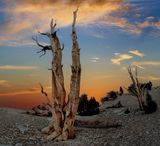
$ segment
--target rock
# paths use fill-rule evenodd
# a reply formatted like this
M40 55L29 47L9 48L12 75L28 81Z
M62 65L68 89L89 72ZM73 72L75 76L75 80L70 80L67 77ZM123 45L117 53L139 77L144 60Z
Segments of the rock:
M23 146L23 144L21 143L16 143L15 146Z
M28 132L28 128L23 126L16 123L16 127L23 135L27 130Z
M35 115L37 113L33 110L29 110L27 111L26 112L26 113L31 115Z
M130 112L131 111L127 108L124 112L125 114L129 114Z

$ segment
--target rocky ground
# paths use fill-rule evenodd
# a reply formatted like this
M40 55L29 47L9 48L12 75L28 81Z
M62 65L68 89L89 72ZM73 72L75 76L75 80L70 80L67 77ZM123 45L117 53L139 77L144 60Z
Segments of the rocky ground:
M98 115L87 117L83 117L77 116L77 121L101 121L105 127L88 127L84 125L77 124L76 129L76 137L74 140L70 140L61 142L47 141L46 136L41 134L40 130L44 127L48 125L50 118L27 115L25 111L12 109L2 108L0 110L0 146L33 146L31 145L38 146L51 146L49 145L56 146L160 146L160 108L155 113L146 115L138 111L136 111L137 107L137 102L135 98L129 95L125 95L120 97L114 101L106 103L100 107L101 113ZM158 88L152 91L152 95L158 104L160 106L160 89ZM124 107L120 108L112 109L106 109L107 107L112 105L118 102L119 100ZM111 127L107 127L104 125L111 125L115 123L119 123L119 124L123 125L115 128ZM126 114L124 113L127 107L132 113Z

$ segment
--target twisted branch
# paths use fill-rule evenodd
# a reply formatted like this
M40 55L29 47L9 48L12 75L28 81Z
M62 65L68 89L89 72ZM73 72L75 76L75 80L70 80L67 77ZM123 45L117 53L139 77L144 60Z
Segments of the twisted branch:
M41 88L41 93L44 94L49 104L52 106L52 104L48 96L48 95L44 90L43 86L42 86L40 82L39 84Z
M45 55L47 50L52 50L52 47L49 45L45 45L45 46L39 43L37 37L36 38L32 37L32 38L36 43L38 46L42 48L39 52L38 50L37 53L39 53L43 52L43 54L39 57L41 57Z
M44 35L48 37L50 37L50 33L43 33L39 31L38 33L42 35Z

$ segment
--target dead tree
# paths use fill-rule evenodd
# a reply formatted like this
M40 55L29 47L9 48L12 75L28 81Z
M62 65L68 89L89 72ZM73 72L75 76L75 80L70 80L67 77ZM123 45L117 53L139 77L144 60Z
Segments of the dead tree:
M133 75L131 67L128 67L128 72L130 77L132 81L133 88L130 89L130 92L135 96L136 96L138 101L140 110L144 110L145 106L146 108L145 97L145 90L139 86L142 84L140 84L138 79L137 68L135 68L135 75Z
M62 59L62 50L64 49L64 45L61 46L59 39L56 33L56 22L54 23L52 18L50 25L50 33L40 33L41 35L45 35L50 38L51 45L44 46L39 43L37 39L33 39L36 41L37 45L41 47L42 49L38 53L43 51L45 53L41 55L45 55L46 51L47 50L51 50L53 55L52 66L52 96L50 100L47 95L43 90L43 88L41 85L41 90L42 92L47 98L52 106L52 121L49 125L49 126L43 129L42 130L43 133L48 134L48 135L47 139L54 140L65 140L76 137L75 136L75 128L74 130L75 117L78 107L79 102L80 82L81 72L80 55L80 51L78 43L76 31L75 27L78 9L73 12L72 34L72 56L71 75L70 92L67 99L67 103L66 100L66 91L64 86L64 82Z

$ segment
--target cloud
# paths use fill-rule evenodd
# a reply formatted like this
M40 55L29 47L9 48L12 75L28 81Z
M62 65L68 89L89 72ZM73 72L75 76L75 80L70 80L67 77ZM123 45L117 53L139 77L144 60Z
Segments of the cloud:
M18 41L20 42L26 40L28 36L32 35L39 30L44 32L48 30L49 30L49 25L51 18L58 21L57 22L57 26L60 27L65 27L71 25L72 21L72 14L75 9L76 9L78 0L77 1L69 0L68 1L64 0L33 0L22 0L24 1L18 0L4 0L4 6L0 11L4 13L5 13L5 20L3 20L0 24L0 36L1 40L3 39L0 44L8 44L4 42L8 41L6 40ZM123 11L128 11L125 7L124 0L89 0L85 1L83 0L79 0L80 4L79 13L78 11L77 25L83 25L87 26L96 22L97 23L99 19L100 18L104 16L109 15L115 12L125 10ZM97 37L102 37L99 35L97 35Z
M6 80L0 80L0 86L9 86L8 81Z
M109 79L115 77L114 75L98 75L100 76L96 76L93 78L97 80L98 78L98 80L101 79Z
M0 66L0 70L31 70L36 69L39 67L33 66L17 66L7 65L3 65L5 66Z
M121 61L126 60L132 59L134 57L132 55L128 54L121 54L117 52L115 54L114 52L115 58L112 58L111 61L113 64L120 65L121 63ZM140 57L144 57L146 55L142 53L138 50L130 50L129 53L133 54ZM138 65L135 61L134 63L131 64L134 65L142 69L144 69L144 67L142 67L139 63ZM122 69L123 70L124 70L123 66Z
M90 61L96 63L94 62L99 62L100 58L98 57L92 57Z
M63 0L44 0L29 0L3 0L5 4L3 8L0 11L5 13L5 18L0 24L0 45L16 46L17 44L33 45L33 43L27 43L31 38L32 35L40 30L45 32L49 30L49 24L52 17L57 23L57 27L66 27L72 24L72 12L76 9L78 0L67 0L69 1ZM148 17L143 21L129 21L129 18L122 15L129 11L135 11L135 6L124 0L89 0L85 1L83 0L79 0L80 4L77 21L77 25L84 26L103 25L101 26L107 27L109 26L118 28L120 30L130 33L135 34L139 34L143 33L145 28L150 27L154 28L154 30L160 29L160 20L155 20L153 16ZM95 34L94 37L100 38L104 38L103 35ZM111 15L115 13L117 15Z
M121 61L126 60L132 59L134 57L128 54L116 54L116 58L111 59L111 61L113 64L120 65L121 63Z
M160 80L160 77L151 76L147 77L150 79L148 80L156 80L154 81L159 80Z
M139 65L137 66L143 66L141 67L146 66L160 66L160 61L141 61L137 62L133 62L132 65L137 65L135 66Z
M137 25L132 22L132 23L128 21L128 18L113 16L115 17L111 16L106 16L102 19L101 19L99 23L103 26L105 27L107 26L111 27L115 27L119 29L128 33L135 34L139 35L140 34L142 33L142 29L138 27L137 26Z
M155 81L159 81L160 79L160 77L154 76L141 76L138 78L143 79Z
M103 35L99 34L93 34L92 36L99 39L104 39L105 37Z
M73 10L77 7L77 3L75 1L71 1L61 0L62 1L56 0L46 0L45 2L42 0L34 0L34 2L30 0L25 0L21 1L17 0L14 0L11 2L7 0L6 3L6 7L2 10L12 16L13 19L6 21L6 26L10 31L10 33L15 33L33 26L41 27L43 31L44 30L48 30L49 25L48 22L53 17L56 21L57 19L58 27L62 27L70 25L72 22L72 14ZM80 8L78 14L78 23L86 25L96 20L100 17L113 12L118 11L122 8L121 4L123 3L123 0L101 0L99 1L95 0L91 0L85 1L81 0L80 3ZM11 28L12 25L12 30Z
M114 53L114 55L118 56L119 55L121 54L119 53Z
M0 96L12 96L26 94L30 94L41 93L41 91L40 87L34 87L29 89L18 91L12 92L0 93ZM51 89L51 87L50 86L46 86L45 88L44 86L44 90L48 90L47 91Z
M129 21L129 18L120 16L118 16L120 17L107 15L105 16L101 19L99 20L99 24L100 24L105 27L106 26L115 27L122 31L124 31L128 33L139 35L143 33L145 33L146 29L148 28L152 28L151 32L157 32L157 34L160 30L160 19L157 20L157 19L152 16L146 17L145 17L143 21L139 19L135 19L131 21Z
M18 91L5 93L0 93L0 96L12 96L24 94L31 94L36 93L40 93L40 89L38 90L39 89L35 90L28 90Z
M140 57L144 57L146 55L140 52L138 51L140 50L132 50L128 52L131 52L129 53L136 55Z

